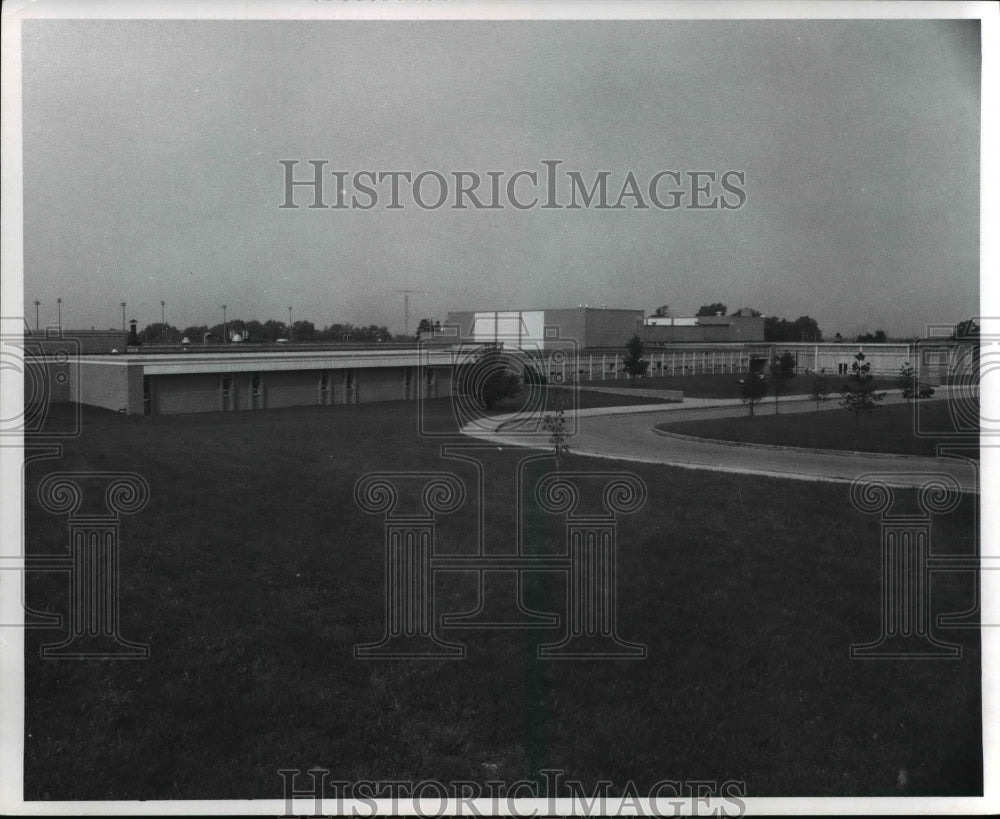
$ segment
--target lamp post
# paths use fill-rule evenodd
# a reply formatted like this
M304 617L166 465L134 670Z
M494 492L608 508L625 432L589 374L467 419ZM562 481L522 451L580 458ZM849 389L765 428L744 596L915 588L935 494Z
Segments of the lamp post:
M62 299L57 297L57 311L58 318L57 322L60 332L62 328L61 315L61 309Z
M126 324L125 311L127 303L123 301L119 304L122 310L122 331L124 336L126 330Z
M165 301L161 299L161 324L165 326Z
M292 339L292 308L290 305L288 308L289 317L288 324L288 336L290 342Z
M226 313L227 305L223 304L221 308L223 312L223 343L226 343L228 341L227 330L226 317Z
M39 329L39 310L40 300L34 300L34 304L36 311L36 331L40 330Z

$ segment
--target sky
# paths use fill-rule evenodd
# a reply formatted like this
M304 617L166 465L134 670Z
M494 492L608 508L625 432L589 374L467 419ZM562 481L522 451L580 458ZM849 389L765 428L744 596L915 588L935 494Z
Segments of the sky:
M444 321L447 311L568 307L584 304L652 311L663 304L682 317L713 301L787 318L812 315L827 336L884 329L892 336L924 335L927 324L952 324L979 313L980 38L979 21L265 21L27 20L23 27L24 311L33 326L37 298L42 325L54 324L59 297L65 328L121 327L121 301L141 327L158 320L163 299L167 321L181 328L235 318L307 319L322 327L338 321L403 329L403 288L410 294L410 331L421 316ZM606 169L613 199L630 171L643 187L658 171L740 171L746 197L740 208L421 209L404 190L401 209L387 209L384 184L376 208L308 208L312 194L296 189L297 209L280 207L285 199L283 160L298 160L297 179L311 175L309 160L326 160L324 171L440 172L544 172L542 160L559 160L589 183ZM328 175L325 198L332 202L337 185Z

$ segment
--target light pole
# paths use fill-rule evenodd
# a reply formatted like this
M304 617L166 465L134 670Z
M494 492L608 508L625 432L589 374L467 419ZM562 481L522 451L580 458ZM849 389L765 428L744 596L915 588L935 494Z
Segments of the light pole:
M34 303L36 310L36 331L40 330L39 329L39 309L40 301L36 299Z
M288 336L290 342L292 339L292 308L290 305L288 308L289 317L288 324Z
M124 335L126 331L126 324L125 311L127 304L123 300L120 304L122 311L122 331Z
M165 301L161 299L161 324L164 325L165 330Z
M221 308L223 312L223 343L227 343L227 334L226 313L227 305L223 304Z
M57 324L61 332L62 327L61 316L61 309L62 299L57 297L57 311L58 319Z

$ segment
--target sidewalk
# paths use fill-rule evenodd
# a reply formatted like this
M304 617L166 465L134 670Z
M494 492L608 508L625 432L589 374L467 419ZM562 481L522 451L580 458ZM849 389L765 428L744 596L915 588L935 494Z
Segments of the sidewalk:
M959 458L937 458L859 453L846 454L842 451L782 448L712 441L677 435L664 436L652 431L657 424L706 417L729 417L746 413L746 409L738 399L685 399L685 403L632 407L618 407L581 410L576 413L577 429L568 441L572 454L645 463L657 463L687 468L795 479L851 483L868 474L887 484L906 487L921 487L932 479L939 479L954 489L964 492L979 492L978 464ZM544 434L527 434L503 427L517 419L517 414L489 418L465 427L462 433L501 445L546 449L550 446ZM807 396L793 396L781 401L783 412L813 411L815 402ZM820 411L840 409L839 401L831 398ZM894 395L887 395L886 403L900 403L904 400L896 390ZM765 402L762 408L766 411L771 402Z

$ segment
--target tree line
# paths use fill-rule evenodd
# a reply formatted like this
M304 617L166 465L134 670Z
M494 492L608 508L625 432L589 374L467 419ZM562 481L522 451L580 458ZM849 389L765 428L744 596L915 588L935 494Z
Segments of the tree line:
M138 333L139 341L144 344L180 344L186 337L191 344L212 343L223 343L227 334L238 333L243 341L251 343L264 343L275 342L281 339L297 342L332 341L345 342L368 342L391 341L394 337L387 327L374 325L356 326L349 323L333 323L318 331L313 322L305 320L296 321L289 327L288 323L271 319L267 321L235 319L213 325L193 325L180 329L168 323L153 322Z

